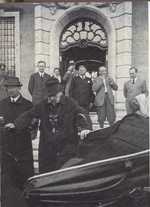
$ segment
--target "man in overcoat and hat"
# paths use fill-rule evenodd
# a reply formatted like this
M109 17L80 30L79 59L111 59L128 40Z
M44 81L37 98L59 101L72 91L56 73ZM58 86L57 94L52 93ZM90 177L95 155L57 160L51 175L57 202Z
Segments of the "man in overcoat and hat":
M27 128L20 131L12 130L10 131L6 129L3 135L2 140L2 190L3 206L17 206L21 205L24 206L23 202L21 198L20 193L22 192L23 186L26 180L34 174L33 167L33 162L32 145L30 133ZM17 77L8 77L4 84L8 93L8 97L0 101L0 116L2 121L6 124L14 121L19 115L28 110L32 108L32 103L23 97L20 92L22 85Z
M72 99L63 95L63 86L59 83L57 79L51 78L46 82L46 86L48 93L48 98L36 105L30 110L22 115L12 123L8 124L6 127L12 128L16 128L16 130L21 130L27 127L33 117L39 118L41 122L40 129L39 155L39 169L40 173L43 173L55 170L60 168L69 158L74 156L77 152L77 147L79 142L78 129L79 126L81 130L81 138L85 137L89 133L92 128L91 121L86 111L82 108Z

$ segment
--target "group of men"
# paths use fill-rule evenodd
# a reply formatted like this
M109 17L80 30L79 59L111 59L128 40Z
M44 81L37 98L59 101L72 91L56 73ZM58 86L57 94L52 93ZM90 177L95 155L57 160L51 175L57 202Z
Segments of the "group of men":
M38 120L39 127L40 131L39 156L39 172L44 173L58 169L70 158L76 156L78 149L79 140L85 138L92 129L92 124L89 115L89 111L94 104L96 106L100 128L104 128L104 121L107 119L111 126L115 121L114 98L112 90L117 90L118 87L114 80L108 75L106 67L102 66L98 69L99 75L93 81L88 77L86 76L87 68L82 64L78 65L77 71L73 62L69 64L69 66L63 77L60 74L59 68L54 68L54 75L51 76L45 72L46 64L44 61L39 61L37 65L39 71L31 75L28 86L29 91L32 97L32 103L24 98L21 94L20 90L22 85L17 77L8 77L3 80L3 86L7 93L7 97L0 101L0 119L5 125L5 138L3 142L4 162L4 167L2 168L4 172L4 181L8 180L9 176L10 183L18 188L22 188L26 180L34 174L33 169L33 160L31 136L31 130L35 130L34 120ZM133 67L129 69L130 76L130 80L124 84L124 95L126 99L127 113L132 113L132 110L130 106L130 100L139 94L147 94L146 82L137 78L137 69ZM80 137L77 135L80 128Z

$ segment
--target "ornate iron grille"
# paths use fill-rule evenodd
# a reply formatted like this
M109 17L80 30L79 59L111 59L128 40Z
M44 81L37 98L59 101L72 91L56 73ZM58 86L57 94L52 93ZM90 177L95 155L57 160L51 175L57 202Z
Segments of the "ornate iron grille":
M60 43L60 48L63 50L67 49L70 47L74 46L78 46L82 48L84 48L91 45L94 45L98 47L103 50L106 50L108 46L107 41L107 36L105 31L103 27L100 25L91 20L79 20L68 26L62 34L61 36Z
M15 75L15 17L0 17L0 63L4 63L6 66L6 70L7 68L8 75Z

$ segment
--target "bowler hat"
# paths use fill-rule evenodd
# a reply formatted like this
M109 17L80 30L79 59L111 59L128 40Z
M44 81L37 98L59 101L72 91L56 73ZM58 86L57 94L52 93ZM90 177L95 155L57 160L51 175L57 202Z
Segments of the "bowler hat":
M45 83L48 93L48 94L52 96L57 94L59 92L63 90L63 88L61 84L59 83L58 79L54 78L56 77L52 77L48 79Z
M16 77L8 76L4 83L4 86L8 87L9 86L18 86L18 87L22 86L22 83L20 82L18 77Z

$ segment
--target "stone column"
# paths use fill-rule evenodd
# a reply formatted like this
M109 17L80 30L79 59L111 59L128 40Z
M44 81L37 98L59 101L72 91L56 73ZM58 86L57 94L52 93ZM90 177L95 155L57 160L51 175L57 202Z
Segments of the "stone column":
M116 105L116 109L118 114L120 113L119 117L121 118L125 113L125 99L123 95L123 88L125 81L127 81L129 77L129 75L128 71L130 66L131 66L132 52L132 2L126 1L117 5L115 13L111 13L111 17L115 26L116 32L116 59L117 63L116 68L116 79L118 86L118 90L116 93L115 99Z
M133 17L132 22L133 26L133 30L132 37L133 35L132 48L132 65L133 65L139 69L139 74L140 76L148 81L148 1L146 0L133 0Z
M35 63L36 65L39 60L42 60L46 62L46 72L50 73L50 55L49 51L50 41L50 30L51 26L50 13L49 8L45 6L41 5L37 5L35 8Z

